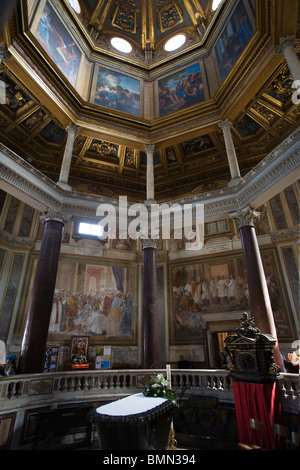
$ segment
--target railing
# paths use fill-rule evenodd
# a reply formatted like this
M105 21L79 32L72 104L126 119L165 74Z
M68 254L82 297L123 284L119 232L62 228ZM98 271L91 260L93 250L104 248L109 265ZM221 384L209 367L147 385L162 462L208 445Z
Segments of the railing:
M129 370L81 370L49 373L45 374L19 375L11 377L4 377L0 379L0 412L6 412L27 406L40 406L46 403L51 406L68 402L98 402L116 399L134 393L142 392L145 387L146 382L157 373L165 373L165 369L159 370L127 369ZM178 396L194 393L216 397L222 401L234 401L233 394L232 380L227 370L208 369L194 370L172 369L172 385ZM286 404L287 408L299 408L299 376L295 374L281 374L281 379L278 383L281 391L283 405Z

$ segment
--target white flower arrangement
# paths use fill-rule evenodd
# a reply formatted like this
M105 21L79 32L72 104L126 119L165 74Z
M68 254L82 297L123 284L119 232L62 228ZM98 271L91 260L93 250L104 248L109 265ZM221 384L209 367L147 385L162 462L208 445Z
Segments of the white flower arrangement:
M159 373L161 374L157 374L155 378L151 379L146 383L146 387L143 393L146 396L159 397L166 398L171 401L174 405L178 405L175 398L175 394L174 390L170 387L169 381L165 378L163 374Z

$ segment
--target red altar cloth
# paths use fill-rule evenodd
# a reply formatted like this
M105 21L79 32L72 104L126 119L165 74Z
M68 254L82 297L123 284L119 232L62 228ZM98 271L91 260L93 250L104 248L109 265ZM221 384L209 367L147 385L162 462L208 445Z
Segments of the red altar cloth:
M285 420L281 405L279 388L277 382L266 384L260 384L237 382L233 382L233 387L237 422L239 437L239 441L246 444L250 442L250 430L249 423L251 417L263 423L263 448L268 450L281 449L285 448L282 438L278 438L274 448L274 436L272 426L273 423L285 425ZM260 436L258 432L254 430L252 436L252 443L260 445Z

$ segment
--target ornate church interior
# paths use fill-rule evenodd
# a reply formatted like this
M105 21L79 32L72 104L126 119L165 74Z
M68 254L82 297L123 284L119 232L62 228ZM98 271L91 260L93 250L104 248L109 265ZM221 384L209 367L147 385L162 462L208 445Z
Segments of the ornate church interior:
M294 0L23 0L1 1L0 38L0 347L0 450L45 450L77 447L89 450L180 449L251 449L251 419L264 427L255 433L255 445L268 450L299 450L300 423L299 416L299 268L300 52L300 1ZM155 413L154 421L167 438L139 430L139 436L152 435L149 444L133 433L130 438L100 415L125 404L140 396L154 374L164 374L180 405L170 412L171 404ZM150 418L142 417L139 426L148 426ZM152 234L154 208L159 212ZM13 361L16 373L7 373ZM120 426L130 426L124 417Z

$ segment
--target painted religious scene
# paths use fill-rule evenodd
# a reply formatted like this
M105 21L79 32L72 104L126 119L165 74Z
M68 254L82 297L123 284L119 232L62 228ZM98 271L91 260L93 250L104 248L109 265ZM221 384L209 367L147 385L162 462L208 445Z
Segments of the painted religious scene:
M75 42L49 3L47 2L42 13L34 35L35 37L46 52L63 74L73 86L75 86L79 68L81 57L81 52Z
M224 80L238 59L252 37L254 33L249 17L243 2L239 2L228 23L216 46L216 54L222 80Z
M204 100L204 89L201 71L200 70L200 65L197 63L158 81L159 93L159 115L163 116L176 111L181 110Z
M201 326L203 319L202 315L207 313L224 314L235 311L251 311L248 286L243 257L227 258L220 260L203 263L188 264L172 266L170 271L172 306L171 315L172 339L174 343L184 341L201 341L202 330ZM273 252L262 253L262 259L273 312L277 330L279 336L288 337L292 331L289 321L279 275L277 269Z
M89 264L84 262L60 260L56 282L49 328L49 339L55 341L68 340L74 335L87 335L98 343L109 341L115 343L133 343L135 339L135 273L134 268L130 266L120 266ZM32 275L31 284L34 280ZM30 287L28 297L30 298Z
M123 74L104 68L100 67L98 73L94 98L94 103L103 106L134 115L139 116L140 114L140 81Z

